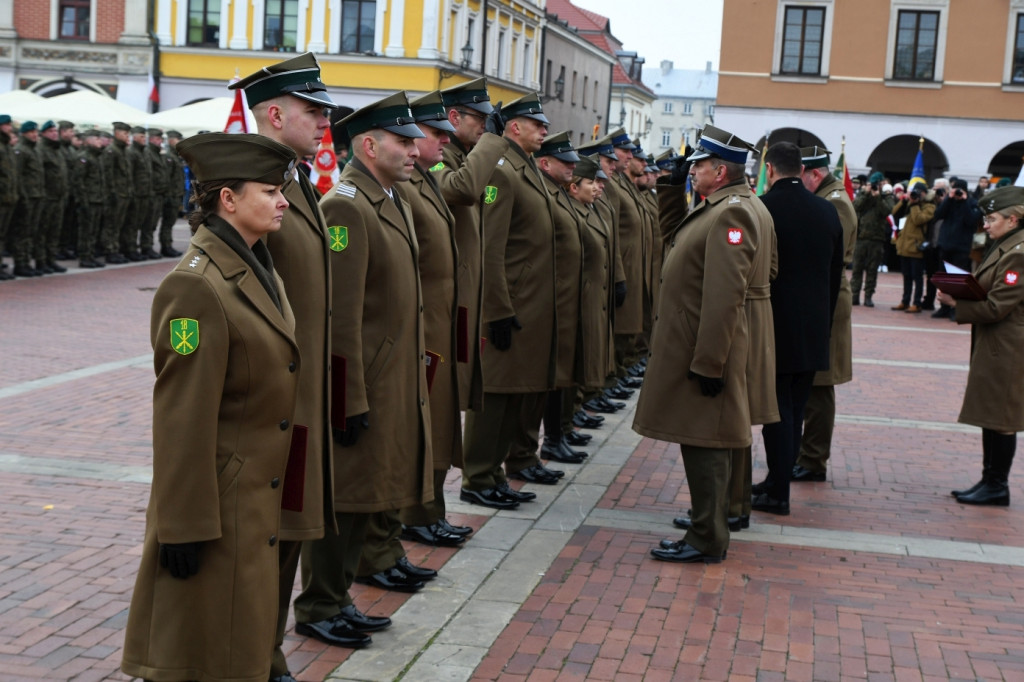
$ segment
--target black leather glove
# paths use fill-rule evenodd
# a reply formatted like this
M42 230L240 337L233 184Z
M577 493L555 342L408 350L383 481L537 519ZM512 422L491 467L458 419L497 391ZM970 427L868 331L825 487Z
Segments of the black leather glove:
M355 445L358 439L360 431L369 429L368 416L368 412L363 414L347 417L344 431L337 428L332 429L335 442L342 447L349 447Z
M511 347L512 339L512 331L513 327L518 330L523 329L516 316L506 318L489 323L490 329L490 339L491 343L497 350L506 351Z
M499 102L493 106L493 110L491 114L487 115L485 122L485 130L502 137L505 126L505 121L501 114L501 110L502 102Z
M692 152L694 150L687 144L685 156L676 157L674 160L669 183L671 185L685 185L692 163L686 160Z
M624 304L627 293L626 282L616 282L614 285L614 301L616 309Z
M191 542L192 543L164 544L159 544L159 560L161 567L167 568L174 578L185 579L198 573L199 567L199 548L201 543Z
M707 377L697 374L692 371L688 371L688 379L696 379L699 383L702 395L706 397L715 397L721 393L725 387L725 381L721 378L715 378Z

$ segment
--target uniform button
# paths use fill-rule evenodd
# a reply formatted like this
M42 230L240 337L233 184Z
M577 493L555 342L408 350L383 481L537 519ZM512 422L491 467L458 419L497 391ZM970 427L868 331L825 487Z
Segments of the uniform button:
M288 367L289 371L290 372L294 373L296 370L296 364L294 361L290 363Z
M422 305L419 307L419 311L422 312L423 312L424 309Z
M276 489L280 484L280 480L278 477L274 477L271 481L270 485L272 489Z
M279 426L282 431L287 430L289 426L289 421L286 419L280 422Z
M425 405L425 401L426 400L422 399L420 401L421 406Z
M277 539L275 535L271 535L269 539L268 544L272 547L276 545L277 541Z
M675 245L675 241L673 240L670 244L670 246L674 246Z
M656 322L659 319L658 315L657 316L656 314L654 318Z

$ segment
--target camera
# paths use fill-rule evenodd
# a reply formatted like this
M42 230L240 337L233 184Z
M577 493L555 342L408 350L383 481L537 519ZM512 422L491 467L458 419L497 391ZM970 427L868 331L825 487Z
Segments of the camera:
M911 200L916 201L920 200L922 196L922 191L916 187L910 191L909 195Z
M930 241L925 241L918 245L918 250L922 252L926 251L931 248L932 245L931 245Z
M877 192L881 189L879 183L875 182L870 184L870 187L873 192Z
M953 197L957 198L958 199L962 199L966 198L966 192L965 192L961 189L957 189L953 190Z

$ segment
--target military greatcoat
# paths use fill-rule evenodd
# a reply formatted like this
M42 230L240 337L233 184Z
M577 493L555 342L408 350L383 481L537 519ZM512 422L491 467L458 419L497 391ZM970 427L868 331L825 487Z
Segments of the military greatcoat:
M614 343L613 325L610 312L614 307L614 262L612 250L614 242L611 226L603 220L595 205L587 206L573 199L573 206L580 219L583 244L583 281L581 295L581 331L583 356L581 385L590 389L600 388L615 368L613 351Z
M746 291L761 231L760 222L772 220L764 206L741 180L714 191L681 222L666 242L661 295L654 321L648 367L638 401L633 427L638 433L662 440L698 447L720 449L741 448L752 444L746 375L748 332L744 306ZM702 396L698 382L688 378L688 372L724 379L725 389L715 398Z
M484 249L483 230L484 191L497 164L508 148L508 142L502 137L486 132L468 153L456 138L445 148L441 168L431 168L455 220L455 237L458 250L458 304L465 319L464 329L458 330L460 344L465 344L465 362L458 362L460 409L481 410L483 401L483 378L481 348L481 316L484 297L485 275L483 268Z
M852 381L852 293L849 279L844 268L852 263L857 239L857 231L858 221L856 212L842 182L830 175L825 177L814 194L826 199L836 208L843 230L843 252L844 271L841 278L839 294L833 316L830 340L830 369L815 373L814 386L833 386Z
M431 501L434 496L423 322L423 304L418 263L419 249L411 221L411 208L397 193L392 199L357 158L344 167L339 184L320 200L330 239L334 309L332 316L332 401L342 403L332 408L332 425L343 428L340 417L368 414L369 429L335 459L335 508L337 512L366 513L399 509Z
M583 245L579 217L572 205L573 201L561 187L545 175L544 182L550 198L555 233L557 342L556 351L556 388L571 388L581 381L579 369L582 362L582 352L580 335L580 302L583 266Z
M614 181L620 201L619 212L619 248L627 289L625 303L616 310L615 321L615 334L640 334L643 330L644 262L645 247L645 224L641 200L633 183L620 172L610 183Z
M293 337L294 320L279 278L280 311L246 262L206 226L200 226L185 257L159 286L152 308L151 331L155 369L153 441L153 479L141 564L129 610L122 669L127 674L156 681L265 682L269 676L278 608L277 584L279 520L295 399L301 370L299 349ZM176 578L159 565L159 544L201 542L198 573L184 580Z

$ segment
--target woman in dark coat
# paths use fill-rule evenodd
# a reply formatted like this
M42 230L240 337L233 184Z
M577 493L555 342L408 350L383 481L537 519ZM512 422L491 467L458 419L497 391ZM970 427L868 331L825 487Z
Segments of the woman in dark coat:
M197 176L197 213L192 216L193 238L182 260L158 287L152 307L151 330L155 369L153 436L153 481L140 567L129 612L122 670L130 675L156 681L266 682L269 677L278 609L278 532L299 375L299 351L294 338L294 317L268 251L260 238L279 228L287 202L280 191L287 173L291 173L294 151L263 136L210 133L183 140L177 148Z
M967 504L1005 506L1009 504L1008 478L1016 446L1016 432L1024 430L1024 396L1019 389L1019 380L1024 371L1024 227L1024 188L1011 186L994 190L981 199L981 207L985 215L984 226L992 241L973 276L987 293L985 300L958 299L940 290L938 300L944 305L955 306L957 324L972 324L971 357L966 391L958 421L982 427L983 472L981 480L972 487L951 492L959 502Z

